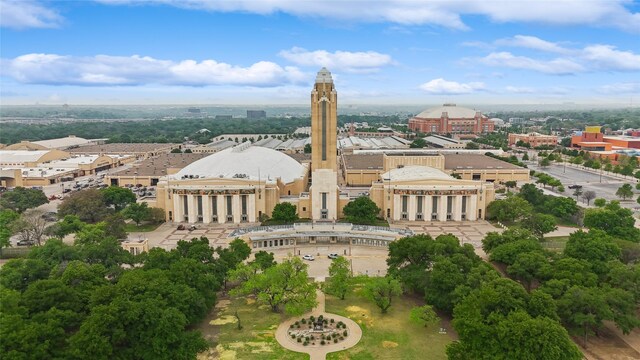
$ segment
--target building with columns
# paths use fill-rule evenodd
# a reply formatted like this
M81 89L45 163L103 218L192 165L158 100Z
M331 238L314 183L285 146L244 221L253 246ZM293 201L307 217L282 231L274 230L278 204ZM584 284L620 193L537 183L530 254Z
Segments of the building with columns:
M274 207L283 198L299 196L304 191L308 181L308 168L287 155L272 149L254 146L247 142L213 154L192 163L185 167L175 174L166 176L158 182L157 189L156 206L165 209L166 217L168 221L195 223L250 223L259 221L263 214L270 216Z
M287 202L296 205L299 217L313 220L313 224L329 224L333 231L336 221L342 217L342 209L351 200L347 194L342 192L338 184L337 94L331 74L325 67L318 72L311 94L311 163L300 163L292 157L271 148L255 146L248 142L225 149L193 162L176 172L168 172L158 182L155 206L165 209L167 221L194 223L230 223L235 224L259 222L263 215L270 216L278 203ZM438 153L390 153L366 158L380 164L365 173L361 172L358 179L352 180L351 185L370 186L369 195L381 210L379 217L393 221L472 221L485 218L486 206L494 197L493 183L475 178L475 173L468 175L474 179L456 179L446 172L445 155ZM272 236L268 234L255 239L254 247L273 243ZM344 164L346 159L343 153L340 158L345 174L349 169ZM285 244L281 236L277 240L279 245ZM476 123L476 129L486 130ZM318 232L312 225L310 232ZM471 172L472 166L464 166Z
M372 185L370 192L370 197L382 211L381 217L390 221L473 221L484 218L486 205L494 199L494 188L492 183L469 180L462 180L454 178L442 171L428 166L411 165L392 169L381 175L380 180Z

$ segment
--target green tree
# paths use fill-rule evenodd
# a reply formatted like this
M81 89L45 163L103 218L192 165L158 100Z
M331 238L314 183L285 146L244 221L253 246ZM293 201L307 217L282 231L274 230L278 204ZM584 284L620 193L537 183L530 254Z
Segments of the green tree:
M391 305L393 298L402 295L402 289L399 281L389 276L379 277L371 278L365 287L365 295L380 308L382 313L386 313Z
M594 205L597 207L601 208L605 206L607 202L606 199L602 198L598 198L594 200Z
M275 205L272 213L271 220L275 222L289 223L293 223L299 219L297 212L297 207L290 203L286 202L282 202Z
M599 229L604 231L608 234L619 238L635 242L640 242L640 229L635 228L635 219L631 210L621 207L617 201L612 201L604 206L603 208L587 209L583 220L584 226L590 229Z
M545 196L544 202L539 206L536 209L540 212L547 214L551 214L557 217L562 218L568 218L578 213L579 209L576 200L567 197L561 196Z
M412 148L424 148L426 145L426 141L422 138L417 138L409 145L411 149Z
M312 150L311 144L305 144L304 149L305 150L303 150L305 154L309 154L313 151Z
M437 315L432 306L428 305L422 305L424 306L415 307L411 309L410 314L410 320L419 325L426 327L434 325L439 323L440 319Z
M381 210L377 206L374 201L367 196L361 196L356 199L348 203L343 209L344 217L350 222L356 224L374 224L377 216Z
M103 194L104 203L108 206L113 206L116 212L120 211L128 205L136 202L136 195L130 189L117 186L110 186L106 188L99 191Z
M263 271L277 264L274 258L274 255L271 251L271 253L261 250L257 252L256 252L254 256L254 260L252 263L256 264L259 269Z
M605 294L601 289L595 288L588 288L577 286L573 286L557 301L558 307L558 314L570 330L581 333L584 339L584 346L586 346L588 336L595 330L601 328L603 320L613 320L613 314L607 303Z
M146 202L142 202L140 203L132 203L127 206L122 212L122 214L125 218L133 220L138 227L141 222L149 218L151 210Z
M616 191L616 195L624 200L633 196L633 189L631 185L629 184L624 184Z
M545 168L548 167L551 163L549 159L547 158L543 158L539 161L539 165L541 168Z
M89 223L96 223L102 220L112 212L112 211L105 203L103 194L99 190L93 189L88 189L73 193L65 198L59 206L58 209L58 215L62 217L69 215L76 215L81 221Z
M171 150L171 153L182 153L181 149L177 148L175 148Z
M512 276L523 282L527 290L530 292L532 281L543 279L550 275L551 267L548 260L542 252L536 251L529 252L518 254L514 263L507 267L507 273Z
M277 265L267 268L264 272L255 274L237 288L232 290L232 293L249 294L257 294L257 303L269 305L273 312L279 312L283 307L287 314L293 315L303 313L314 307L317 303L315 293L316 288L314 284L310 282L308 278L307 267L299 258L290 258Z
M0 199L0 207L16 211L16 212L21 213L28 209L37 207L41 205L49 202L46 196L42 190L33 189L29 189L22 187L17 187L14 189L3 193Z
M525 200L517 196L512 196L502 200L495 200L488 205L487 209L488 217L499 221L503 221L513 222L529 216L533 210L532 206Z
M13 223L19 219L20 215L16 212L9 209L0 210L0 255L3 248L11 246L10 239L13 234Z
M544 238L544 234L557 230L556 219L551 215L540 213L533 213L533 214L523 219L521 223L522 227L528 229L539 238L542 239Z
M517 186L517 182L515 181L506 181L504 185L506 186L504 187L511 188L515 188Z
M344 300L346 294L351 287L351 278L352 280L349 261L343 257L339 257L334 259L329 267L329 278L325 285L325 289L327 293L337 296L342 300Z
M583 192L581 188L575 188L574 193L573 191L573 196L577 197L576 198L576 202L577 201L579 197L583 194Z
M529 159L529 157L527 153L525 153L522 158L522 161L528 161Z

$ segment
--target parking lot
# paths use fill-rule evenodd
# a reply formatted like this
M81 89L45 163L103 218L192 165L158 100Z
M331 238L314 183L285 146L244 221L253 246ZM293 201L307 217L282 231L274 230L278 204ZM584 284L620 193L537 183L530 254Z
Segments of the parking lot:
M553 164L543 169L536 164L528 164L529 168L536 171L546 173L560 180L565 188L564 195L569 196L573 195L574 190L569 189L569 185L582 185L582 192L589 191L594 191L597 198L603 198L608 201L615 200L621 200L615 193L624 183L630 183L635 189L635 182L609 176L604 172L600 174L560 164ZM635 209L639 206L635 198L620 202L622 206ZM582 202L582 198L578 201Z

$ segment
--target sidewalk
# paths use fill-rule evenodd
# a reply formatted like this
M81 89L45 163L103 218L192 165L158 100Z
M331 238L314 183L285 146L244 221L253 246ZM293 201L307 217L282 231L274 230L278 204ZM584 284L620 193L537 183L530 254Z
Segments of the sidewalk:
M297 352L310 354L310 360L325 360L328 353L340 351L353 347L359 342L362 336L362 331L359 325L352 320L342 316L325 312L325 295L322 291L318 289L316 295L318 304L312 311L302 315L293 317L281 323L275 333L275 337L279 344L285 348ZM311 346L303 346L302 344L291 341L288 332L290 325L294 323L298 319L313 315L317 317L322 314L325 317L329 317L346 324L350 335L343 341L336 344ZM320 283L324 281L324 278L316 278L316 282Z

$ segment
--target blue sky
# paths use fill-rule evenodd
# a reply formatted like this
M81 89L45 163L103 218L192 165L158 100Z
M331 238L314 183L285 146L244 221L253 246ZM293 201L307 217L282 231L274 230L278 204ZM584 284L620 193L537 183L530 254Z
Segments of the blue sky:
M188 0L106 0L90 1L0 0L1 104L306 104L316 70L325 65L333 72L341 102L359 104L433 104L447 102L482 104L547 104L562 103L639 105L640 97L640 3L629 0L471 0L427 1L410 0L366 1L362 0L317 2L301 0L240 1Z

